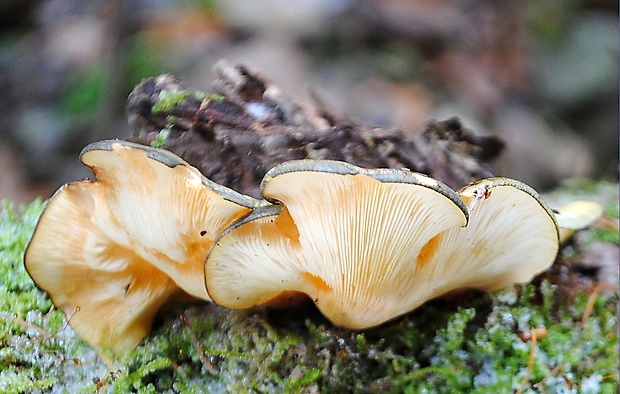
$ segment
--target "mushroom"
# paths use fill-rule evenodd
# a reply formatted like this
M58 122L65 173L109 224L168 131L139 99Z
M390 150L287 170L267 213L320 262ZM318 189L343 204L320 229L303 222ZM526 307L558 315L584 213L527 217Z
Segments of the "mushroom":
M592 201L578 200L566 204L554 211L556 211L555 215L560 229L560 237L561 243L565 242L572 237L577 230L583 229L591 225L602 216L603 212L602 206Z
M228 308L240 309L263 305L298 292L307 294L327 318L337 325L357 329L374 326L407 312L419 304L416 289L426 280L415 275L416 265L425 265L430 259L423 247L442 231L467 225L467 210L456 193L443 184L426 176L405 170L378 169L368 170L340 162L303 160L288 162L275 167L267 173L260 187L264 197L281 205L260 208L225 231L209 253L205 266L207 289L213 301Z
M528 282L537 274L547 270L554 261L559 249L559 235L555 216L536 191L524 183L509 178L492 178L479 181L460 190L459 194L468 208L469 222L466 228L449 229L440 234L425 247L432 249L433 261L420 269L417 274L427 279L429 284L424 285L427 289L428 297L433 298L456 289L473 288L488 291L492 291L518 283Z
M474 288L493 290L511 284L527 281L553 263L558 249L558 233L554 216L535 191L518 181L500 178L484 180L463 189L457 194L446 186L423 175L399 170L366 170L342 163L326 161L296 161L277 166L266 174L261 186L264 197L279 204L275 207L262 207L226 230L210 251L205 266L207 289L213 301L228 308L240 309L269 304L273 300L295 292L306 293L334 325L355 329L370 328L408 312L431 299L457 289Z
M149 331L155 314L161 305L173 295L184 292L199 299L209 300L204 283L204 258L212 243L226 227L252 211L256 201L214 183L205 178L193 167L169 152L123 141L114 140L92 143L81 152L81 161L93 170L97 181L81 181L61 187L50 200L39 221L24 256L26 269L37 285L49 294L56 307L62 310L76 333L94 348L116 352L136 346Z

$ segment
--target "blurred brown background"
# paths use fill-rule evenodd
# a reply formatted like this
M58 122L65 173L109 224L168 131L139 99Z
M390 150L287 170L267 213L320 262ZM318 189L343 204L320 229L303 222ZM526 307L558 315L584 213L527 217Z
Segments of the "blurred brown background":
M467 127L478 133L500 135L507 143L507 149L495 166L498 174L514 177L544 190L569 177L618 178L618 1L597 0L489 1L401 0L249 0L105 0L0 0L0 197L26 203L39 194L46 198L63 183L91 175L76 157L82 147L93 140L128 136L130 132L123 112L127 96L140 79L169 71L186 80L192 87L207 90L214 78L212 67L219 59L245 64L280 85L286 94L301 102L311 102L309 92L312 88L334 111L380 127L401 127L411 133L420 132L427 120L459 116Z

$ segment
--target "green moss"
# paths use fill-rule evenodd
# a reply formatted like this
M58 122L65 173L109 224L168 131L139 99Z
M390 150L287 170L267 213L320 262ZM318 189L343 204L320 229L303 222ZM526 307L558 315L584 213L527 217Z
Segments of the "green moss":
M610 217L618 219L620 214L618 205L615 205L611 204L613 205L608 205L604 210L604 214Z
M106 366L97 359L96 354L79 340L67 325L62 313L52 308L52 304L46 294L36 288L23 267L23 254L44 205L39 199L17 211L11 203L0 202L0 282L0 371L0 392L11 392L15 393L43 391L61 381L69 392L75 392L72 388L83 387L94 378L107 373Z
M213 93L209 94L199 92L196 92L194 93L198 99L201 95L203 100L205 98L206 98L214 102L223 102L225 98L224 96L217 94Z
M168 113L172 111L175 107L183 103L187 98L189 94L185 91L161 91L159 95L159 101L153 105L152 110L153 113Z
M600 228L588 230L588 235L586 240L588 243L595 242L600 242L613 244L617 245L620 244L620 238L618 229L605 229Z
M168 128L163 128L158 134L154 140L152 141L151 146L155 148L163 148L165 144L169 137L171 130Z
M199 91L192 92L184 91L162 91L159 95L159 101L152 106L152 113L159 113L168 114L176 108L176 106L181 105L190 95L197 100L202 100L206 99L217 102L220 102L224 100L224 96L217 94L209 94ZM176 117L169 115L168 123L173 124Z
M556 285L546 282L539 286L525 285L514 292L489 295L474 293L433 301L401 318L372 330L358 332L332 327L311 304L291 312L231 311L210 304L178 305L162 315L153 332L137 349L117 356L118 367L110 367L78 339L44 293L36 288L23 268L22 255L43 207L41 200L19 210L5 202L0 213L0 273L4 279L0 284L0 392L22 393L47 391L89 393L97 391L114 393L205 392L421 392L442 393L475 391L481 393L513 392L523 386L525 391L574 393L581 392L616 393L618 384L617 295L599 295L593 304L591 313L583 326L581 322L590 300L587 294L579 294L570 301L559 299ZM533 346L518 336L534 327L546 329L547 335L538 340L531 369L527 372Z

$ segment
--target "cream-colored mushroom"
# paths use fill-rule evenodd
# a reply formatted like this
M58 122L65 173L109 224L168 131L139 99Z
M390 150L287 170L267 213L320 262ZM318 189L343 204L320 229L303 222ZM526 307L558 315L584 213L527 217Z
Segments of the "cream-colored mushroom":
M127 233L132 241L131 247L142 257L171 277L184 291L198 298L207 298L203 275L204 259L213 242L226 227L252 211L257 201L213 182L203 176L198 170L170 152L127 142L114 140L94 143L86 147L81 154L81 161L92 169L96 177L105 187L106 204L114 218ZM115 241L121 244L128 241L123 237L116 237Z
M592 201L578 200L566 204L555 210L555 214L560 230L560 240L563 243L570 239L577 230L583 229L591 225L602 216L603 212L602 206Z
M197 170L169 152L126 142L113 140L94 143L86 147L81 154L82 162L92 169L98 180L77 182L63 186L51 199L41 217L25 254L26 269L38 286L49 293L55 305L64 312L71 326L88 343L97 349L116 351L135 346L149 332L155 311L173 294L182 291L200 299L209 300L204 283L203 260L212 243L226 227L252 211L256 201L218 185L204 178Z
M122 349L134 347L150 330L151 322L160 305L178 290L178 286L165 274L139 256L130 248L116 244L107 234L115 233L121 236L126 233L113 219L106 206L101 188L97 183L80 182L63 186L53 197L47 206L26 252L25 259L27 271L40 288L48 292L55 306L63 311L73 329L91 346L98 349L116 352Z
M392 170L365 170L349 165L326 161L304 161L289 163L276 167L267 174L262 184L263 194L268 199L281 204L280 208L268 207L259 209L227 230L214 246L208 256L205 267L208 293L216 303L235 309L264 305L290 291L308 294L324 315L336 325L356 329L372 327L401 315L438 296L462 288L496 289L515 283L525 282L552 265L558 250L558 229L553 214L534 190L517 181L499 178L484 180L463 189L457 194L438 182L419 174Z
M553 214L537 193L530 187L518 181L505 178L492 178L482 180L460 190L459 194L468 208L470 220L466 228L456 228L445 230L424 247L430 260L425 264L416 266L416 275L427 279L421 288L426 288L427 296L432 298L456 289L467 288L474 288L491 291L517 283L528 282L537 274L547 270L555 260L559 247L559 238L557 225Z
M262 182L263 196L283 205L279 208L267 207L259 209L231 228L216 242L207 259L205 269L208 293L215 302L228 308L241 309L265 304L282 294L293 291L308 294L327 318L337 325L358 329L374 326L404 313L419 305L418 289L427 279L415 274L417 261L424 246L442 231L467 225L466 208L457 194L443 184L425 176L404 170L367 170L340 162L304 160L285 163L269 171Z

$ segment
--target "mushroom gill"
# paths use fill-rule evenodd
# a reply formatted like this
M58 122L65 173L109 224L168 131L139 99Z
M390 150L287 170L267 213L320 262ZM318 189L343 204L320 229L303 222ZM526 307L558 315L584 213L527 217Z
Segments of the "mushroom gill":
M528 186L518 181L505 178L492 178L479 181L460 190L459 194L468 207L469 222L467 227L447 229L434 239L432 262L416 266L416 275L426 279L418 289L429 298L436 297L456 289L473 288L490 291L518 283L529 282L533 276L546 270L555 260L559 247L558 229L554 215L536 192Z
M37 285L49 293L55 305L64 312L71 326L92 347L115 351L133 347L149 332L154 314L171 295L182 291L201 299L209 300L204 283L203 260L213 241L228 226L251 211L256 201L210 182L185 162L168 152L127 142L114 140L97 142L86 147L81 154L82 161L93 170L98 180L77 182L63 186L50 200L40 219L24 256L26 269Z
M416 258L423 247L439 233L453 227L459 228L467 224L466 208L456 193L441 183L422 175L405 170L368 170L340 162L303 160L284 163L274 168L266 174L261 186L265 198L283 205L279 213L272 208L259 210L225 232L212 249L204 266L208 293L215 302L229 308L238 309L264 304L281 293L295 291L307 294L327 318L337 325L358 329L374 326L407 312L417 305L416 288L426 279L414 276Z
M94 143L84 148L80 156L83 163L91 168L105 191L105 200L111 214L128 235L136 253L168 275L186 292L195 297L208 299L204 283L204 259L213 242L225 228L252 211L256 204L255 200L217 184L204 177L198 170L170 152L123 141L112 140ZM124 237L117 237L116 242L125 243Z
M25 256L26 269L40 288L48 292L55 306L63 312L74 331L91 346L97 349L117 352L122 349L135 347L149 331L155 313L166 300L178 290L178 286L165 274L138 256L129 244L119 245L111 238L127 234L112 218L105 203L102 189L98 183L78 182L66 185L59 189L48 204L27 249Z

